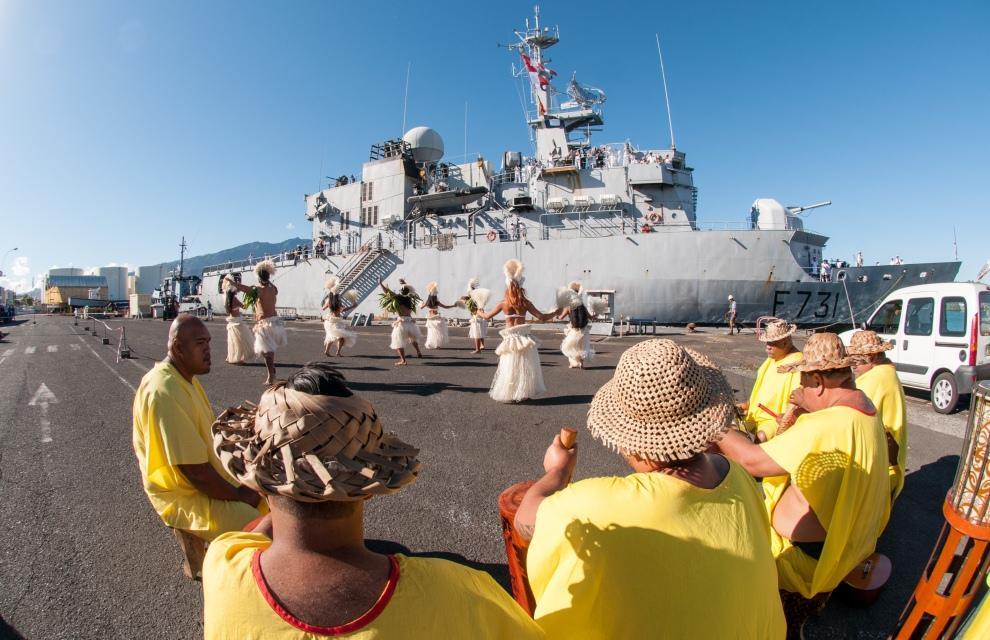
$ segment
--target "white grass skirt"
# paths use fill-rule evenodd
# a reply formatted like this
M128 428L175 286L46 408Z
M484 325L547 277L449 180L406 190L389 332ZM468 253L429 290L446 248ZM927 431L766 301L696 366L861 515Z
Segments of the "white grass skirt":
M527 399L539 397L546 393L538 351L539 342L530 336L532 326L525 324L501 330L502 341L495 351L499 358L499 362L489 394L492 399L501 402L519 402Z
M427 335L424 347L428 349L435 349L447 346L449 343L449 334L447 320L439 316L427 318L426 325Z
M348 323L344 318L340 317L329 316L324 320L325 336L324 344L325 348L336 343L340 338L344 340L344 347L351 348L357 343L357 333L348 329Z
M487 337L488 321L478 316L472 316L469 325L469 338L474 339L479 339L483 340Z
M282 318L272 317L257 321L254 327L254 351L259 356L266 353L274 353L280 348L286 346L288 341Z
M593 359L595 352L591 346L590 341L590 326L587 326L583 329L568 326L565 332L565 336L560 346L561 351L568 359L571 367L579 367L582 362L587 363Z
M229 317L227 319L227 355L226 362L234 364L239 364L254 358L253 343L253 336L251 330L237 317Z
M393 331L392 329L390 349L400 349L410 345L414 342L419 343L422 338L420 330L412 317L400 317L392 323Z

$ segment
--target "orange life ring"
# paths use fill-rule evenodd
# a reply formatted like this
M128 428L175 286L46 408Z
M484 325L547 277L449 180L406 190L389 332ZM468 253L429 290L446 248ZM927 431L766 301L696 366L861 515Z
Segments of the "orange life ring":
M647 219L652 223L656 223L660 221L660 216L655 212L651 212L647 215Z
M496 232L494 230L490 230L486 235L486 237L489 242L493 242L496 240L497 236Z

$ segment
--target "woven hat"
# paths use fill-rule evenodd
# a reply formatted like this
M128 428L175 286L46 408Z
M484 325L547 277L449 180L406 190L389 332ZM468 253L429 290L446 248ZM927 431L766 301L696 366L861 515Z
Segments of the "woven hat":
M847 349L847 353L851 355L872 355L888 351L894 348L894 343L891 341L883 341L876 332L868 330L862 330L854 333L850 341L850 345Z
M622 453L639 455L653 460L668 462L687 459L703 451L722 433L729 429L734 410L731 389L718 367L708 358L693 350L684 348L669 340L655 339L639 343L622 354L612 379L600 388L592 401L588 415L588 427L592 435L611 448Z
M758 340L765 343L774 342L793 335L797 329L796 324L789 323L782 319L770 316L758 318L756 326L757 336Z
M384 432L372 405L358 395L343 397L307 394L289 389L281 382L265 390L257 407L250 403L226 410L212 426L214 448L225 468L241 483L263 494L284 496L301 502L351 501L392 493L415 480L420 468L417 457L419 450L401 441L393 434Z
M832 333L825 332L814 334L808 339L802 351L802 359L795 362L779 366L777 371L784 374L793 371L803 372L830 370L849 367L862 363L863 359L857 355L848 355L838 335Z
M273 278L276 272L276 268L274 262L270 260L265 260L255 264L254 271L260 280L262 272L267 274L267 279Z

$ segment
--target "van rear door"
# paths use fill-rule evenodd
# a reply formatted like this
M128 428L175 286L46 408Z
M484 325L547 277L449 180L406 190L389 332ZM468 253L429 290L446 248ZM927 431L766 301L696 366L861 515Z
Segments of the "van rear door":
M977 342L976 361L976 365L990 363L990 291L981 291L978 295L979 316Z
M896 368L903 384L928 389L935 366L936 352L934 330L935 323L936 297L931 293L920 293L906 300L904 324L901 342L897 346L897 355Z

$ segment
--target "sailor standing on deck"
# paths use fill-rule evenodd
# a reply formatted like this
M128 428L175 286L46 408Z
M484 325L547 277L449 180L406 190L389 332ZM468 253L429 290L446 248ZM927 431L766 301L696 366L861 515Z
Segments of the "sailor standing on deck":
M531 327L526 322L527 312L545 322L553 318L553 314L545 314L539 311L526 296L522 285L524 281L523 266L519 260L511 259L503 267L507 289L504 297L490 312L477 314L488 321L500 312L505 314L507 327L500 332L503 342L495 349L500 361L489 394L492 399L501 402L518 402L542 396L546 391L538 351L539 343L530 335Z
M256 265L254 270L260 286L249 287L239 283L232 283L236 289L250 295L245 296L245 306L254 306L256 315L254 349L256 354L264 358L267 370L266 386L274 383L276 372L274 362L275 354L278 349L287 345L287 336L282 319L278 317L276 307L278 290L271 280L276 270L274 263L270 260L264 260Z

